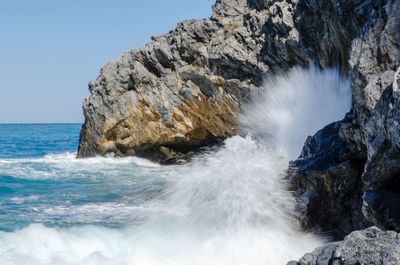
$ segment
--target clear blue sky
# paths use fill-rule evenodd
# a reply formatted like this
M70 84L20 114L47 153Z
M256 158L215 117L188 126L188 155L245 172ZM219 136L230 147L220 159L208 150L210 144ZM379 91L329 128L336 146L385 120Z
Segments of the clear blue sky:
M81 107L83 99L88 96L87 83L96 77L101 67L109 60L118 58L123 52L143 45L148 42L151 36L167 32L175 27L178 22L185 19L210 17L213 0L48 0L6 0L0 2L0 123L14 123L83 122L83 117Z

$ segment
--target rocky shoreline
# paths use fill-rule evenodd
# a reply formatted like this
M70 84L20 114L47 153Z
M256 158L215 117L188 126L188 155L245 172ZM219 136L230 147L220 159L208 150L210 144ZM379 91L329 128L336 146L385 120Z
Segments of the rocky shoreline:
M338 67L342 73L350 78L353 98L352 110L344 120L329 125L307 140L299 159L292 162L287 179L297 199L297 206L304 229L327 234L335 240L347 239L316 250L296 264L399 264L400 255L397 234L369 227L374 225L384 230L400 231L400 126L399 82L400 78L400 0L288 0L284 1L256 0L217 0L210 19L181 22L171 33L155 37L146 47L127 52L119 60L106 64L97 79L89 84L90 96L83 104L85 123L82 129L78 157L85 157L112 152L119 156L136 155L167 163L185 162L193 151L218 143L222 139L238 133L237 116L244 105L261 90L263 77L282 73L294 66L316 65L321 68Z

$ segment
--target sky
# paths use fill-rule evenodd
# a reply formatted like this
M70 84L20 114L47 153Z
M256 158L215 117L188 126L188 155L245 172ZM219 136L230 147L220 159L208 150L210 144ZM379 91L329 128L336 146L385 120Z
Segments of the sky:
M106 62L120 57L122 53L131 49L141 47L149 41L151 36L167 32L175 27L178 22L187 19L210 17L213 0L58 0L0 0L0 123L83 123L82 105L83 99L89 95L87 87L88 82L96 78L100 69Z

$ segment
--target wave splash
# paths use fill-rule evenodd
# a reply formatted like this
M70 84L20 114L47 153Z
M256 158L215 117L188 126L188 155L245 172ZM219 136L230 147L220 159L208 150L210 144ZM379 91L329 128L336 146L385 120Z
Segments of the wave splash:
M341 76L338 69L327 69L322 71L315 67L311 67L310 69L294 68L284 75L273 77L266 81L263 93L246 109L244 114L240 116L240 120L243 130L255 136L259 141L292 160L297 158L307 136L312 135L329 123L342 119L351 107L351 93L349 80Z
M334 70L320 71L312 68L308 70L294 69L286 76L277 78L272 82L267 82L264 95L245 111L245 115L241 117L242 124L249 136L244 137L236 136L226 140L223 148L197 156L190 164L182 166L162 167L148 172L159 174L165 170L169 172L162 192L139 206L149 211L134 212L142 220L138 225L127 224L122 228L114 229L88 225L69 228L49 228L39 224L33 224L24 229L10 233L0 232L0 263L10 265L36 265L109 264L128 265L139 264L148 265L169 264L173 265L262 264L284 264L288 261L297 258L321 244L321 240L311 235L300 232L295 221L293 196L285 189L285 184L282 180L289 161L298 154L306 137L328 123L342 118L350 108L348 83Z

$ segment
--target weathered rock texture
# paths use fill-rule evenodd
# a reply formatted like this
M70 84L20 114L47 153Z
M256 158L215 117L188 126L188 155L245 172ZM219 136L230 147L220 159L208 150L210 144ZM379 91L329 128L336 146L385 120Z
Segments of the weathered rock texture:
M342 238L352 231L373 225L400 231L400 127L399 79L400 75L400 0L218 0L209 19L182 22L168 34L156 37L144 48L131 51L103 68L98 78L89 85L91 95L84 104L85 123L82 130L78 156L82 157L112 152L118 155L140 155L162 160L180 153L185 153L237 133L236 115L244 102L248 102L261 86L263 76L280 73L295 65L307 65L313 63L323 68L335 65L352 80L353 108L344 120L328 126L308 139L300 158L292 163L288 180L298 199L298 206L304 227L331 234L334 238Z
M299 262L289 262L288 265L353 265L357 264L390 265L396 265L400 264L400 235L397 233L392 231L384 232L376 227L372 227L365 230L352 233L341 242L332 243L317 249L301 258Z
M357 3L350 7L348 14L357 14L362 8L369 15L362 23L358 24L358 33L351 38L346 48L350 56L348 74L352 80L353 102L352 110L343 121L326 127L313 137L309 138L299 159L292 163L293 168L289 180L299 199L298 204L304 227L316 228L322 232L329 232L334 238L342 238L350 232L373 224L382 228L400 231L400 181L399 124L400 112L398 82L398 73L400 65L400 1L351 1ZM346 15L338 19L349 20Z
M85 123L82 130L78 156L82 157L113 152L118 155L149 155L156 159L164 159L166 153L162 150L185 152L237 133L236 115L239 111L243 102L248 102L252 95L260 88L264 75L282 72L295 65L306 65L313 61L323 67L340 65L347 70L349 57L348 48L351 37L355 35L358 29L359 20L364 20L369 16L367 8L361 8L357 14L351 14L351 19L336 21L340 17L350 17L348 5L353 6L350 1L338 10L336 1L323 1L322 7L319 1L296 1L220 0L214 5L212 18L203 20L187 21L179 24L176 29L165 35L155 37L146 47L125 53L119 60L111 62L104 67L97 79L89 84L90 96L83 104ZM331 25L336 22L340 24L347 22L348 26L335 27Z

